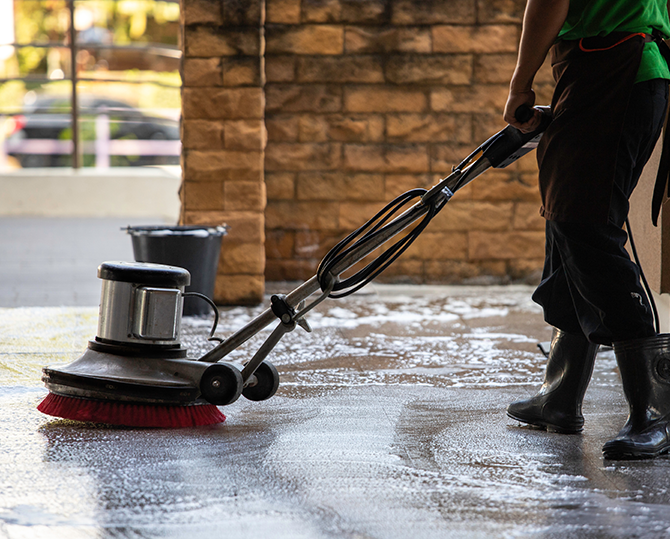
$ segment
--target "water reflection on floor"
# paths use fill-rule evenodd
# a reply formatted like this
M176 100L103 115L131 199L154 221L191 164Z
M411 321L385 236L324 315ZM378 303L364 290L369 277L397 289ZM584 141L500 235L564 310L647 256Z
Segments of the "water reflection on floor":
M531 393L542 380L544 360L536 345L551 338L527 287L409 287L375 286L351 298L323 303L309 317L312 334L299 329L285 337L271 357L282 377L278 395L262 403L241 400L223 409L228 421L213 427L171 430L115 428L57 420L40 414L34 407L46 392L40 381L41 366L75 360L97 329L97 308L0 308L0 537L110 537L408 538L413 537L670 537L670 459L622 463L602 461L600 447L625 421L625 406L612 352L601 352L585 403L586 428L582 435L564 436L520 427L503 413L508 402ZM195 358L212 346L206 339L212 318L184 318L183 341ZM217 336L225 337L261 312L267 306L223 308ZM246 361L272 329L268 327L230 356Z

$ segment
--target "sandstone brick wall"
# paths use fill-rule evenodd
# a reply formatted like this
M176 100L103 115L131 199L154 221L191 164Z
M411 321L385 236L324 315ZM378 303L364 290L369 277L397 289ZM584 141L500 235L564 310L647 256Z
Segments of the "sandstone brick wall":
M388 200L413 187L431 187L485 139L503 127L501 114L515 59L524 0L182 0L184 23L184 222L229 222L232 230L224 245L218 300L236 300L223 292L237 287L257 291L263 272L268 280L311 278L319 261L332 245L377 212ZM543 252L543 221L537 214L539 203L535 159L534 153L506 169L487 172L457 194L406 254L382 276L388 280L409 278L417 282L461 282L485 278L500 280L525 278L540 269ZM545 68L538 79L539 102L549 103L552 82Z
M524 0L266 0L266 124L268 132L265 167L268 202L266 213L266 277L270 280L310 278L319 260L336 241L374 215L387 201L411 188L432 186L483 141L503 127L501 116L516 55ZM459 192L414 244L380 279L410 278L418 282L462 282L473 278L518 279L538 272L543 257L543 221L539 214L535 157L533 153L508 169L489 172ZM551 87L550 73L545 69L539 79L540 101L549 102Z

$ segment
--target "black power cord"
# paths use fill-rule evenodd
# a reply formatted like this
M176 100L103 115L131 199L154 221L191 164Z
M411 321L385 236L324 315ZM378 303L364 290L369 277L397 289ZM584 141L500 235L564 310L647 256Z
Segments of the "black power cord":
M632 251L635 261L640 271L641 280L646 293L647 297L652 309L655 327L657 333L660 333L660 320L656 304L650 287L646 278L640 262L635 244L631 227L629 220L627 217L625 222Z
M210 334L207 340L210 341L222 342L222 339L213 336L217 328L219 321L220 315L217 307L213 300L207 296L201 293L189 291L182 293L183 297L196 297L201 299L207 302L212 308L214 315L214 319Z
M346 237L331 249L321 261L317 270L317 279L323 292L332 286L329 298L343 298L359 290L380 274L406 250L426 227L432 219L447 201L437 196L422 203L426 205L426 212L422 219L404 236L362 269L350 276L333 284L332 270L337 266L354 250L361 246L385 235L389 221L411 202L421 198L428 192L424 189L413 189L395 198L371 219Z

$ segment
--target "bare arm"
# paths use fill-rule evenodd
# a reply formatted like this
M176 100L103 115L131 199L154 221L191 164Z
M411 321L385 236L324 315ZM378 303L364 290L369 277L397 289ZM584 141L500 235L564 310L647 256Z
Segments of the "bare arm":
M523 124L519 123L514 117L514 113L519 106L526 104L533 107L535 100L535 94L532 88L535 75L543 63L549 50L554 42L567 16L569 5L569 0L528 0L524 16L521 38L517 63L510 85L510 90L504 113L504 118L506 122L524 131L532 131L540 121L537 113L531 120Z

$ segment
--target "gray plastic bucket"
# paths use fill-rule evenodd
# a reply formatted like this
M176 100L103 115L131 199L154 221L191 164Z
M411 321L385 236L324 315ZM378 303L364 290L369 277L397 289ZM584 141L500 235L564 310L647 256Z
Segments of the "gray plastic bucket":
M227 232L227 226L208 226L186 225L184 226L145 226L127 227L127 231L131 236L135 261L170 265L185 268L191 275L191 285L186 287L186 292L196 292L212 298L213 296L222 238ZM205 300L196 297L184 297L183 316L208 314L212 309Z

